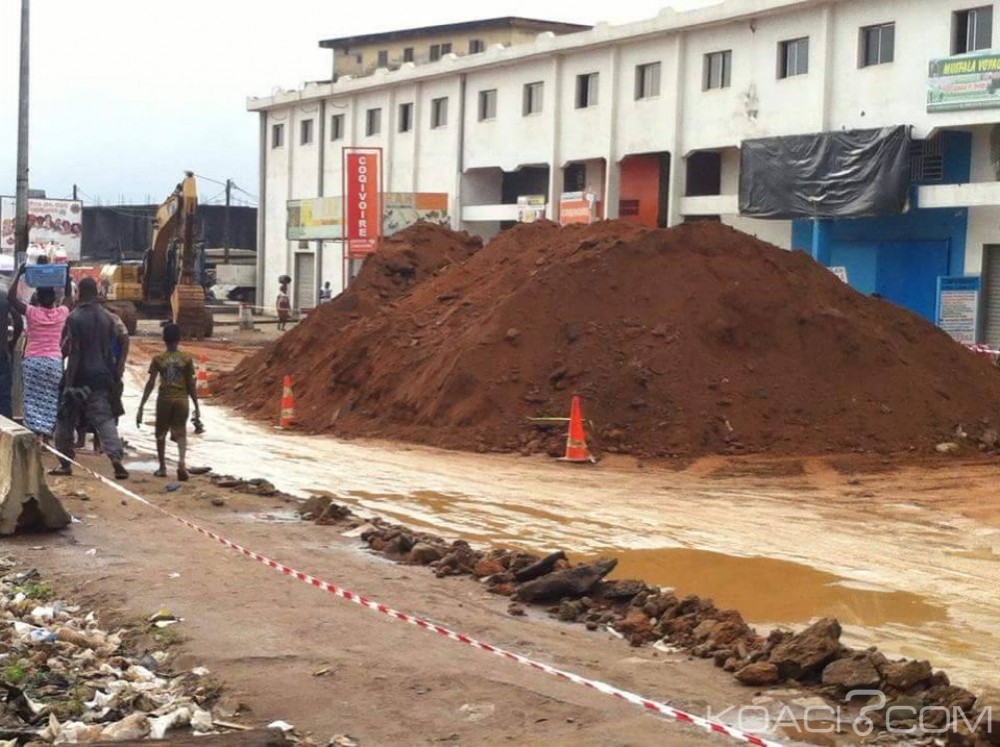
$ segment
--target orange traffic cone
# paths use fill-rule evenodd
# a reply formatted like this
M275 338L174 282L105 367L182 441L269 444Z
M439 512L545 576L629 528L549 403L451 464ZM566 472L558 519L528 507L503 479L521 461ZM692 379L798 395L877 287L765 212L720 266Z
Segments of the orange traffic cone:
M279 428L290 428L294 426L296 420L294 398L291 376L285 375L283 385L283 393L281 405L281 411L279 424Z
M586 441L580 401L579 396L572 396L570 419L565 456L560 460L575 463L592 463L596 461L590 453Z
M196 376L196 391L199 399L211 398L212 394L208 372L204 366L199 365Z

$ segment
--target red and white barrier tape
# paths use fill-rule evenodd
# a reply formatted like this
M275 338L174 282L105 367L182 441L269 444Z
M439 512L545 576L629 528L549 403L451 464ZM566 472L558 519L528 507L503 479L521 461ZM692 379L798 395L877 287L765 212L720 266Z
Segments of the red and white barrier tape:
M269 567L285 576L292 578L370 610L407 623L465 645L486 652L635 705L678 722L698 727L708 732L725 736L756 747L783 747L779 744L720 723L691 714L661 702L655 701L605 683L552 667L397 610L297 570L244 547L187 519L172 513L91 469L65 456L47 444L41 445L52 454L71 463L120 493L249 558Z
M988 346L988 345L972 343L963 343L972 352L984 355L1000 356L1000 350L994 349Z

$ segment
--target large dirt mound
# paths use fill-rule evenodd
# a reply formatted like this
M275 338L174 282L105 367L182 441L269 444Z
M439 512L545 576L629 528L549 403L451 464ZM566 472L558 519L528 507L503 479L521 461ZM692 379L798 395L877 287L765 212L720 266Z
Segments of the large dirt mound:
M655 231L613 221L586 227L540 223L515 227L445 272L438 271L378 308L331 328L335 302L274 345L244 362L223 384L229 401L261 417L277 418L282 375L293 375L301 425L316 431L399 438L458 448L537 451L558 448L560 437L529 422L529 416L566 416L571 394L578 393L602 449L654 456L765 451L779 454L855 450L893 451L929 448L950 437L959 423L972 433L1000 420L1000 377L994 369L922 319L887 302L860 295L804 254L787 252L719 224L699 223ZM453 237L449 231L420 228Z

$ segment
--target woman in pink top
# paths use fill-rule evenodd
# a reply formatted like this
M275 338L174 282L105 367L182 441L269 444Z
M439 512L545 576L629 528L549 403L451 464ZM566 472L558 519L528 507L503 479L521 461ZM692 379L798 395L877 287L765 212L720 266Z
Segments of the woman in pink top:
M67 307L56 303L56 290L52 288L37 288L32 305L25 305L14 292L10 297L10 305L26 318L27 341L23 361L23 400L24 426L39 435L47 438L53 434L58 413L60 386L63 374L63 358L61 348L62 332L70 312ZM16 288L25 270L21 265L11 287ZM69 293L69 280L67 279L67 293Z

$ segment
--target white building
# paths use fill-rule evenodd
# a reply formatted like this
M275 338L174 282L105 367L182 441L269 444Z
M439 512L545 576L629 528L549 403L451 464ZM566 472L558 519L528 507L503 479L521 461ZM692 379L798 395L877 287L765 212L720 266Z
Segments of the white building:
M992 5L966 0L730 0L687 13L665 10L652 20L558 36L542 33L534 44L490 48L480 54L388 70L248 100L248 108L260 115L259 299L274 299L280 274L292 275L295 306L312 306L316 288L327 280L339 291L346 278L336 219L319 232L288 226L289 201L306 201L309 210L335 212L342 193L342 147L382 147L386 192L446 195L450 225L488 237L518 218L518 196L543 195L548 216L557 220L561 194L588 189L597 195L599 217L632 219L660 226L711 216L786 248L804 249L829 266L844 267L857 290L882 295L935 320L939 278L982 277L977 337L1000 345L1000 103L1000 56L987 53L1000 37ZM913 185L905 212L878 217L823 220L761 220L739 215L740 147L745 140L899 126L912 127ZM929 106L929 63L953 57L949 72L958 104Z

